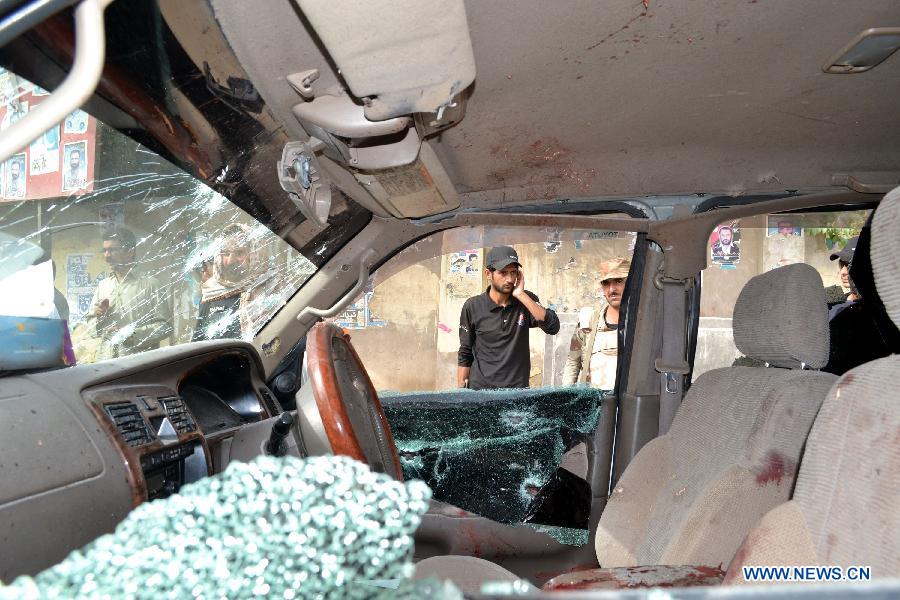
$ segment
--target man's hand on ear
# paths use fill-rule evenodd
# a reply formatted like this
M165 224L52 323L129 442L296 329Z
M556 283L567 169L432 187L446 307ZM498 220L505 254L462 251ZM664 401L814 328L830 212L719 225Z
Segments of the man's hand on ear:
M517 271L517 282L515 287L512 293L513 297L519 298L524 292L524 275L521 266Z

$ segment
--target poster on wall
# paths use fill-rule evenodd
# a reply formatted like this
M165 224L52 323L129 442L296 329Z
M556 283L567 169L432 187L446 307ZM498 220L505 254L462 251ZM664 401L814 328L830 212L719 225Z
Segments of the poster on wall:
M377 318L372 315L370 306L371 300L374 295L374 291L366 291L360 298L345 309L344 311L334 318L333 323L339 327L346 329L365 329L369 327L385 327L386 323L384 320Z
M101 227L104 231L108 231L112 229L124 227L124 203L118 202L102 205L99 210L99 221L102 223Z
M7 105L18 96L18 81L16 76L12 73L0 67L0 104Z
M23 101L13 101L7 105L2 119L0 119L0 131L7 129L12 124L20 120L28 113L29 107L29 102Z
M803 231L795 217L788 215L767 215L767 226L763 257L766 270L772 270L795 263L805 262L805 241L803 235Z
M64 122L64 132L68 134L82 134L86 133L88 126L88 114L80 109L77 109L67 116Z
M94 191L95 141L98 122L83 110L75 110L29 145L22 154L15 157L20 165L10 170L7 164L2 164L2 184L0 188L0 201L34 200L60 197L66 195L81 195ZM0 130L7 129L50 98L46 91L0 67ZM15 193L7 194L7 182L11 182L10 189Z
M32 175L41 175L58 171L59 165L60 127L56 125L32 142L29 147L30 167L28 172Z
M478 250L470 249L451 253L449 263L449 273L457 273L477 277L479 273L478 264L479 254Z
M718 265L723 269L733 269L740 261L740 232L739 221L733 221L733 222L722 224L715 229L710 239L710 246L711 262Z
M90 311L93 295L101 277L93 281L88 271L88 266L94 255L90 253L79 253L66 255L66 297L69 304L70 312L69 325L82 321L85 315Z
M798 226L790 216L780 215L767 215L767 237L780 236L787 236L802 237L802 227Z
M75 191L85 188L87 181L87 141L79 141L65 144L63 154L64 170L62 180L62 191Z
M26 194L27 181L26 176L26 156L24 152L11 157L6 161L3 171L3 195L9 198L24 198Z

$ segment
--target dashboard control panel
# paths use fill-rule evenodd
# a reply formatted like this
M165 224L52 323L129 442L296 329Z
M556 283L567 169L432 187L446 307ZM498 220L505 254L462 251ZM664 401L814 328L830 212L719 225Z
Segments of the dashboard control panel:
M142 455L140 459L140 463L147 489L148 500L167 497L178 492L183 485L197 480L207 475L205 450L200 443L194 442L177 445Z
M178 492L182 486L209 475L211 467L207 442L194 417L179 394L167 386L151 385L123 385L96 388L85 393L86 399L107 429L117 441L128 465L134 503L166 497Z
M87 388L82 393L83 398L121 454L125 466L133 505L178 493L182 486L219 472L228 461L236 432L270 417L270 408L258 390L265 389L260 376L261 368L250 351L229 350L169 363Z

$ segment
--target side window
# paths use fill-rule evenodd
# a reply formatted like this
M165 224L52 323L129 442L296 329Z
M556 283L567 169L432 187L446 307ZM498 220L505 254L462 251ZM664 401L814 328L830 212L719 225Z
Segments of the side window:
M373 275L365 293L333 321L348 330L377 390L402 392L446 390L457 387L457 356L460 346L460 315L466 299L485 294L489 284L484 271L488 251L495 246L512 246L518 253L527 289L537 295L542 306L555 312L560 321L560 333L549 337L539 328L530 328L530 369L527 386L532 388L562 384L565 364L573 332L580 321L587 325L606 304L600 283L602 264L618 257L630 261L635 239L634 234L605 231L562 231L536 228L491 228L475 227L442 232L416 242L389 261ZM629 263L624 261L619 267L627 269Z
M858 235L870 211L843 211L761 215L720 224L711 235L708 245L708 267L703 271L699 329L693 375L694 379L710 369L730 366L738 359L746 363L734 343L732 328L732 316L735 304L744 284L754 276L788 264L805 263L814 267L821 275L826 291L827 305L833 306L855 298L847 273L851 251L840 252Z
M597 362L614 365L607 381L572 376L570 350L577 326L596 324L605 306L602 272L623 284L636 236L608 231L564 231L535 228L493 228L473 227L446 231L418 241L382 266L370 281L367 291L334 322L346 329L376 387L397 444L405 477L425 480L437 500L503 523L529 523L571 545L587 544L591 496L584 439L598 426L605 389L614 388L616 354L614 329L599 339ZM525 289L539 298L541 307L521 301L495 303L487 293L491 285L512 291L517 267L507 268L512 256L521 267ZM472 341L468 389L459 389L462 339ZM532 318L531 311L553 311L542 320ZM484 267L500 264L489 276Z

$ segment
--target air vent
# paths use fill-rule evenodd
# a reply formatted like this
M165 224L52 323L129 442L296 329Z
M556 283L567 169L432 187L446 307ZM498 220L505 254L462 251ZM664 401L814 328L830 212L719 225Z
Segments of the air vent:
M136 447L150 442L151 438L146 423L143 418L138 407L134 404L129 402L108 404L104 407L107 413L115 424L118 431L129 447Z
M192 420L182 399L176 396L159 397L158 399L163 405L169 420L176 431L180 434L188 433L194 431L196 428Z

